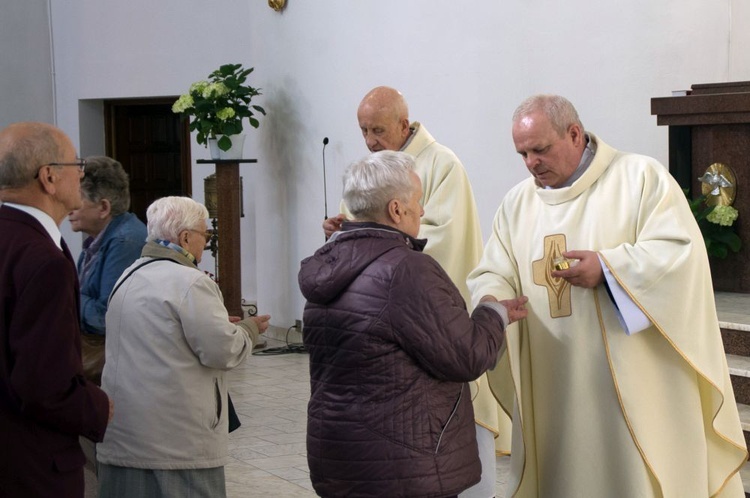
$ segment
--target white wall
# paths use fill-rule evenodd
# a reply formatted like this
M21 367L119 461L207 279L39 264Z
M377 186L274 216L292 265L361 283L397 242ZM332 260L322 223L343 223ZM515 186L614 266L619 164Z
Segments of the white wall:
M3 2L0 18L0 93L0 128L14 122L23 121L33 121L52 122L54 118L53 93L53 73L50 51L50 27L47 0L29 0L24 2L15 1Z
M728 38L729 52L729 77L728 81L743 81L750 80L750 58L748 54L750 51L750 30L748 25L750 24L750 3L746 0L731 0L730 5L730 30Z
M323 190L321 153L323 136L327 136L328 214L336 213L340 197L340 177L347 164L366 153L354 115L360 98L373 86L384 84L399 88L409 101L412 118L423 122L437 139L455 150L463 161L474 186L485 237L489 236L492 217L503 193L527 175L511 144L509 119L515 106L529 94L545 92L565 94L578 108L585 125L615 147L645 153L667 162L667 132L650 113L650 99L698 83L750 79L748 63L731 52L730 36L747 49L747 22L738 17L748 13L741 0L662 0L634 0L630 3L538 0L481 1L470 3L442 0L386 0L353 2L345 0L290 1L281 14L269 9L265 1L221 0L211 3L188 0L147 1L81 0L53 4L53 16L59 124L72 136L79 137L79 100L180 94L222 63L239 62L256 68L251 81L265 93L259 101L269 113L258 130L249 132L245 155L258 158L259 164L244 168L246 209L250 203L252 215L243 219L243 296L257 300L261 312L271 312L275 326L286 327L302 316L304 302L295 284L299 262L322 244ZM194 194L202 199L203 166L194 166ZM194 144L193 159L207 157L204 149Z

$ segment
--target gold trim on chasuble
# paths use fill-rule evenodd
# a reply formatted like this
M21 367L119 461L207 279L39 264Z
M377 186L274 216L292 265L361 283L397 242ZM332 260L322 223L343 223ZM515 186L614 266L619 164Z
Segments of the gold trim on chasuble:
M544 252L542 258L532 262L533 279L535 284L546 287L547 291L550 313L551 318L566 317L572 315L571 288L570 283L561 278L556 278L551 275L551 271L555 270L554 261L563 257L562 253L566 251L566 239L564 234L544 236Z

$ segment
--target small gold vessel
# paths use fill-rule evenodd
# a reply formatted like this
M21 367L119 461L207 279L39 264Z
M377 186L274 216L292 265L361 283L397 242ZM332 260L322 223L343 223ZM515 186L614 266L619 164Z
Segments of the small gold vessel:
M553 259L553 264L554 268L558 271L565 270L570 268L569 260L563 257L558 257Z

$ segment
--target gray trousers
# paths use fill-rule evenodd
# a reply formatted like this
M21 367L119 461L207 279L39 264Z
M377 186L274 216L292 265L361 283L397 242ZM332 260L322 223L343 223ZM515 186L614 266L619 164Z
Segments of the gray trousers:
M163 470L141 469L115 466L99 463L98 468L99 490L99 498L225 498L226 494L224 467L201 469Z

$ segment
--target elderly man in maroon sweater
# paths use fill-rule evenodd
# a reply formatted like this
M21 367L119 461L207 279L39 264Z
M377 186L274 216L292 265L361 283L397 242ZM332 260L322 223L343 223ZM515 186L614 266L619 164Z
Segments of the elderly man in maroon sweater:
M75 264L58 228L68 212L81 206L80 181L84 173L84 162L77 159L74 145L61 130L48 124L27 122L13 124L0 131L0 250L0 440L0 495L12 497L82 497L84 492L83 466L86 460L79 444L79 435L100 442L114 409L106 394L82 376L79 321L79 291Z

